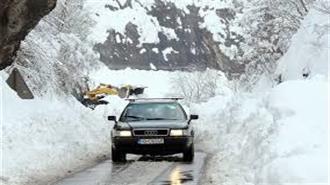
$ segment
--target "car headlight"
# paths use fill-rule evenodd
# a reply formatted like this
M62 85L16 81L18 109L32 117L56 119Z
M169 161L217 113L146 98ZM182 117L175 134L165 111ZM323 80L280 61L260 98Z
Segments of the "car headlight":
M187 136L189 134L188 130L184 129L172 129L170 132L170 136Z
M132 136L131 131L127 130L122 130L124 131L114 131L114 136L125 137L131 137Z

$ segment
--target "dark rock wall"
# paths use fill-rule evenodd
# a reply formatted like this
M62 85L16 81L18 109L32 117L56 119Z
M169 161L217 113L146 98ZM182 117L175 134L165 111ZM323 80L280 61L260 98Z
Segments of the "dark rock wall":
M8 66L13 62L13 58L18 50L20 45L20 41L24 39L27 34L35 27L41 18L47 14L54 8L56 4L56 0L1 0L0 3L0 70L1 70Z
M128 67L138 69L151 69L150 62L159 70L186 70L190 71L199 70L204 70L207 68L219 69L231 73L241 73L245 67L230 60L219 48L219 44L234 44L232 37L227 35L227 43L219 43L213 39L212 33L205 28L201 28L199 25L204 22L203 18L199 15L200 8L193 5L187 6L189 14L176 7L173 3L156 0L152 9L148 10L148 14L156 18L160 26L173 29L178 39L170 39L162 32L158 32L159 43L139 43L139 38L138 27L131 22L126 25L126 30L124 34L119 33L112 29L108 30L108 39L103 43L97 44L94 48L100 55L100 60L106 64L110 69L122 69ZM223 13L223 16L230 18L234 12L230 12L223 10L217 10L219 14ZM167 54L163 51L167 48L173 48L174 51ZM111 11L118 11L113 7L107 7ZM116 38L120 37L120 43ZM181 20L179 24L177 20Z

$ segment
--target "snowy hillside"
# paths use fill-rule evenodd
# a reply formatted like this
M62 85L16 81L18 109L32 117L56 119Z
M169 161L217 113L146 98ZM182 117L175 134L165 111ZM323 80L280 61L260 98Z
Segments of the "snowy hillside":
M242 75L246 66L251 65L252 68L267 62L267 66L271 71L275 69L268 66L273 63L286 51L291 37L300 25L300 21L306 13L309 6L310 1L306 1L285 3L281 1L253 1L237 0L233 1L223 0L216 1L200 0L175 1L149 0L131 0L111 1L101 0L95 1L87 0L84 7L91 12L91 17L96 23L89 36L89 40L95 43L94 50L100 54L100 60L112 69L122 69L127 67L152 70L150 63L158 69L167 70L191 70L195 69L202 70L209 68L219 69L223 71L229 76L233 77Z

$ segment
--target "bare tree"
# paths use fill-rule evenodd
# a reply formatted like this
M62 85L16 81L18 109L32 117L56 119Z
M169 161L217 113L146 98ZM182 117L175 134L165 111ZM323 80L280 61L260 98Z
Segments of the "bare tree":
M188 73L182 73L178 74L178 76L172 79L173 89L177 95L182 96L185 98L184 100L187 104L195 102L196 103L205 101L212 97L214 97L218 88L220 84L220 78L223 77L219 72L211 70L205 70L207 71L203 71Z

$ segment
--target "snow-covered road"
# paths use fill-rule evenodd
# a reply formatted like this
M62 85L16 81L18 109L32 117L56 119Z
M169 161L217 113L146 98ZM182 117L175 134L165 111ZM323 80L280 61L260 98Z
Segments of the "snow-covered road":
M148 184L162 184L160 185L174 184L178 185L181 184L190 185L199 184L201 175L203 174L203 168L207 154L200 152L196 152L194 162L190 164L181 162L181 157L180 155L164 157L157 157L153 158L149 157L137 157L132 155L128 156L128 162L124 164L113 164L111 160L108 160L102 163L66 178L54 184L55 185L117 185Z

